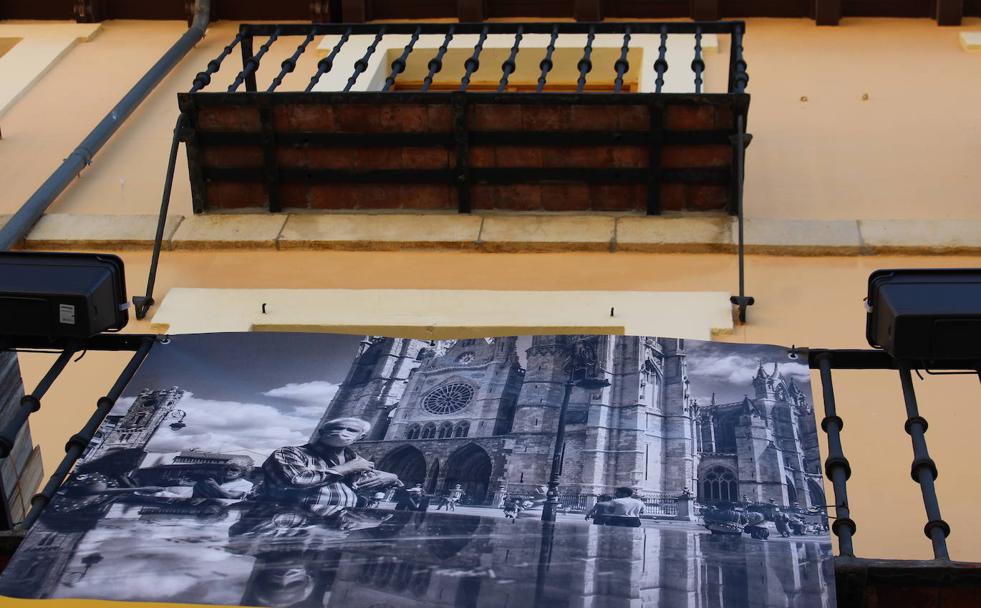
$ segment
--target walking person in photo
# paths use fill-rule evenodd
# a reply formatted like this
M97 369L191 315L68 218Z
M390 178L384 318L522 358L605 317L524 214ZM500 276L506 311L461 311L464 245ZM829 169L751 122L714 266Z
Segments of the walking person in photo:
M609 513L606 516L605 525L625 527L641 527L641 516L645 506L643 502L634 496L634 490L628 487L619 487L615 489L614 498L610 503Z

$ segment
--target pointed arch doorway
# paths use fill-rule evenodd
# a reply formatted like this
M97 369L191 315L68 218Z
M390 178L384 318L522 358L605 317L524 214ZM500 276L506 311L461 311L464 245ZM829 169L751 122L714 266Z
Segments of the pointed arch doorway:
M440 470L440 464L439 460L434 460L425 483L425 492L428 494L433 494L437 491L437 486Z
M403 446L387 454L378 465L379 469L397 475L400 481L408 487L423 483L426 478L426 465L425 458L420 450L411 446Z
M468 504L481 505L487 503L490 497L490 481L492 469L492 462L486 451L476 444L470 444L452 453L447 462L447 472L443 488L446 492L460 484L465 493L464 501Z

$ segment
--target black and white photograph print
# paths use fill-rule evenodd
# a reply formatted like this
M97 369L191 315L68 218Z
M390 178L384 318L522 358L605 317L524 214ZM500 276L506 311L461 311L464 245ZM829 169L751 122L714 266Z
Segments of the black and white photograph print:
M175 336L167 343L157 343L105 421L87 451L0 577L0 594L20 598L70 598L298 608L506 607L821 608L835 606L833 562L809 369L783 347L631 336L521 336L435 341L377 336L288 333L228 333Z

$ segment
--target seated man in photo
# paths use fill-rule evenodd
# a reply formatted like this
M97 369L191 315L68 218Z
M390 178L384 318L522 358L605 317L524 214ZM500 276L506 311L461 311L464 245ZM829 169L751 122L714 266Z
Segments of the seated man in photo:
M611 526L634 527L641 527L641 522L640 517L645 506L643 502L635 497L632 489L628 487L617 487L614 493L614 499L610 502L605 519L605 525Z
M371 427L370 423L356 418L339 418L326 422L315 440L301 446L288 446L275 450L262 465L262 478L253 493L254 498L303 507L316 515L327 516L344 509L363 505L365 501L359 498L359 494L371 495L378 490L401 485L396 475L375 469L374 464L358 455L350 446L366 436Z

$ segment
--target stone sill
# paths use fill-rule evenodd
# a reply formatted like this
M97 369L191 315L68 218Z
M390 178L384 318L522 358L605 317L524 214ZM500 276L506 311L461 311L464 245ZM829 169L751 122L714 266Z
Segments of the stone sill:
M459 250L489 252L563 252L590 251L664 253L730 253L736 251L737 229L735 218L718 215L659 216L495 214L237 214L231 215L169 216L163 243L164 250L245 249L384 251L401 250ZM752 218L745 221L746 251L751 254L801 256L903 254L981 254L981 220L780 220ZM106 250L145 249L152 247L158 217L149 215L108 215L48 214L37 224L24 243L26 249L83 249ZM0 226L8 218L0 215Z

